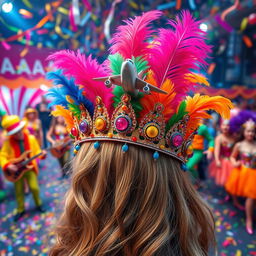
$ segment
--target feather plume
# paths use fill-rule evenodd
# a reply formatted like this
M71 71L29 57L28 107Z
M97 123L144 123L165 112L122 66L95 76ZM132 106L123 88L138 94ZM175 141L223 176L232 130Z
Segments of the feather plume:
M148 68L148 62L145 60L140 56L136 57L137 58L133 57L133 60L138 74L139 73L142 71L146 71Z
M6 115L6 111L1 109L0 110L0 116L3 117Z
M67 107L68 103L65 96L61 93L61 89L58 87L53 87L49 89L46 95L50 102L48 105L50 107L57 105L60 105L64 107Z
M188 83L185 75L191 73L191 70L197 70L206 65L205 58L207 58L211 48L205 43L205 33L199 29L199 22L194 20L192 16L187 10L181 13L181 17L177 16L177 21L169 21L169 23L175 29L160 29L159 36L153 43L150 52L149 65L153 71L158 87L162 85L166 79L170 79L174 85L175 91L177 94L176 99L176 103L181 101L186 94L194 87L194 84Z
M124 60L123 58L120 54L116 53L116 54L108 56L108 63L105 63L107 69L109 67L113 75L117 75L121 74L121 67ZM133 60L136 68L137 73L144 71L148 69L148 65L147 67L148 62L144 60L141 56L137 56L139 57L132 57Z
M144 96L140 101L141 104L143 108L141 112L140 113L140 118L143 118L145 114L146 114L153 110L156 103L161 103L164 107L164 109L163 114L166 121L168 120L175 111L176 109L172 108L173 104L172 104L174 99L176 95L174 91L174 87L170 80L168 78L161 87L161 89L167 92L169 94L163 94L157 93L152 91L150 95L144 95ZM145 81L150 84L155 85L156 83L155 79L153 78L153 74L150 70Z
M82 86L86 94L86 98L92 102L96 101L95 100L96 96L100 96L101 97L109 112L111 114L113 110L112 107L112 89L106 87L102 81L97 81L93 80L93 78L109 76L109 74L104 67L104 65L100 65L95 59L93 59L91 55L87 57L79 52L75 52L66 50L62 50L53 54L48 57L49 60L53 60L56 67L63 70L63 74L64 74L70 77L74 77L76 83Z
M72 130L71 129L74 125L74 121L72 116L69 110L65 109L64 107L60 105L56 105L56 110L52 111L51 114L56 117L59 116L63 116L65 120L67 127L68 131Z
M206 95L202 95L196 94L192 97L188 96L186 99L186 110L188 113L190 118L187 124L187 132L186 137L188 137L192 132L192 131L197 129L202 119L208 119L212 117L210 115L206 113L206 111L211 110L213 110L220 114L222 118L227 119L231 118L230 117L230 109L234 107L233 106L230 100L221 96L217 96L211 97Z
M185 115L189 113L186 110L186 102L184 101L182 101L179 106L178 109L177 113L174 114L168 122L166 126L166 131L167 131L176 123L181 120L184 116Z
M121 72L121 67L124 60L122 56L118 53L117 53L113 55L110 55L108 56L109 64L108 64L111 70L112 70L112 74L115 75L119 75Z
M68 106L69 110L71 111L73 115L79 119L80 119L81 115L81 111L78 105L73 104L69 103Z
M159 18L162 14L162 12L155 10L144 13L142 16L138 16L133 19L129 19L125 21L126 25L122 25L118 27L116 32L111 40L111 45L110 50L111 54L118 53L122 55L124 59L141 56L143 56L143 58L148 55L149 51L149 44L147 40L149 39L154 31L149 25L153 21Z
M195 84L199 84L207 86L210 86L209 82L208 82L206 77L201 74L193 73L189 73L185 75L185 77L190 83Z
M51 80L53 80L54 85L62 85L62 86L58 88L58 92L60 93L62 98L68 95L69 96L74 100L77 105L81 104L82 103L88 111L92 117L94 109L94 104L83 95L83 90L78 87L74 82L74 80L72 77L69 81L62 73L60 69L56 71L47 73L47 78ZM53 105L52 102L51 105ZM64 104L59 104L62 105Z

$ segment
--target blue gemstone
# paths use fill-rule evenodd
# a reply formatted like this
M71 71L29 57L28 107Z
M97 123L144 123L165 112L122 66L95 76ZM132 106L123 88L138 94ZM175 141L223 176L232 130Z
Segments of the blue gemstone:
M124 144L122 147L122 151L125 152L127 152L129 148L127 144Z
M156 161L159 157L159 154L156 150L153 155L153 157Z
M99 142L95 142L94 144L94 148L97 149L100 147L100 143Z
M80 144L77 144L75 147L76 150L79 151L81 147Z
M181 165L181 169L185 172L189 169L187 167L186 164L182 163Z

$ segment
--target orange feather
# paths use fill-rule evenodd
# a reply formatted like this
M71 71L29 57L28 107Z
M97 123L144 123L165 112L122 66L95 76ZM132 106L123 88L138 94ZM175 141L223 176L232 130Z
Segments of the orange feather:
M176 109L171 108L171 105L176 95L175 91L174 90L174 86L172 82L168 79L167 79L160 88L168 93L169 94L165 94L157 93L152 91L150 95L144 95L144 97L140 100L141 106L142 104L143 109L140 113L140 119L144 117L144 115L153 110L156 103L161 103L164 107L164 109L163 114L166 121L168 121L171 116L171 115L175 113ZM153 79L153 74L150 70L145 81L151 84L156 86L156 82L154 78Z
M65 109L64 107L60 105L56 105L56 110L52 111L51 114L56 117L59 116L63 116L65 120L68 131L70 131L73 126L74 128L74 121L72 115L69 110Z
M196 94L192 97L188 96L186 98L186 111L187 111L190 118L187 124L187 129L186 138L195 130L197 129L200 124L202 119L208 119L212 117L205 111L212 110L213 110L220 114L222 118L227 119L231 118L230 117L230 109L234 107L233 106L230 100L221 96L216 96L212 97L205 95Z
M189 73L185 75L185 78L190 82L194 84L201 84L206 86L210 86L209 82L208 82L206 77L200 74L193 73Z

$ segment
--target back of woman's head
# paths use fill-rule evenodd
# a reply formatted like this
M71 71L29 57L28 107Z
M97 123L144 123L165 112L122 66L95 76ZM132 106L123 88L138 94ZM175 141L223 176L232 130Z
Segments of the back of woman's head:
M83 144L74 161L73 170L72 185L67 195L64 212L56 229L57 240L49 255L112 255L141 255L145 256L158 255L168 255L201 256L206 255L210 245L214 240L213 223L211 212L202 201L188 180L187 174L180 169L180 163L172 158L161 154L159 159L155 161L152 156L152 151L140 147L129 145L129 149L125 154L122 150L122 145L118 143L103 142L98 150L94 149L93 144L87 143Z

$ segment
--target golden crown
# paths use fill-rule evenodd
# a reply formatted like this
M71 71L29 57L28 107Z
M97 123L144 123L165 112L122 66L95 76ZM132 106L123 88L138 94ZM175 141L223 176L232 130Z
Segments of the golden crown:
M158 160L159 152L167 154L184 162L187 157L191 154L191 140L193 136L193 132L185 141L184 134L186 134L186 124L190 116L186 115L165 133L165 121L162 113L164 108L164 106L160 103L156 103L153 110L144 116L139 123L132 106L130 102L131 98L129 94L125 94L121 97L121 101L114 110L112 116L110 116L100 97L96 98L93 118L91 118L90 114L83 105L80 105L81 113L80 121L74 116L75 124L70 131L71 137L75 139L75 154L79 149L81 143L87 141L95 141L94 146L97 149L100 145L99 141L115 141L124 143L122 149L125 153L128 149L128 144L133 144L149 148L154 150L153 158Z

